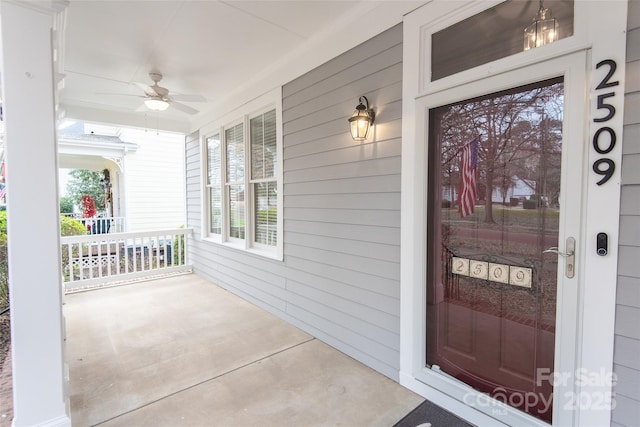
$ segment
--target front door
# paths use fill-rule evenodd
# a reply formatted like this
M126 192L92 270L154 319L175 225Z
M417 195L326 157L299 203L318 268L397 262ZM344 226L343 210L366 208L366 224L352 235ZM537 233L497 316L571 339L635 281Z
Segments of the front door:
M575 348L575 308L569 300L577 298L576 249L580 230L581 185L566 179L567 171L580 169L583 157L580 108L584 73L568 73L569 64L585 69L579 55L546 63L546 70L558 69L557 73L545 72L545 78L532 80L527 76L536 75L529 67L461 87L427 98L426 117L428 124L428 190L426 304L426 365L432 370L455 378L469 387L546 422L552 422L554 386L551 373L557 370L558 344L570 349ZM567 370L571 357L563 353L562 369Z

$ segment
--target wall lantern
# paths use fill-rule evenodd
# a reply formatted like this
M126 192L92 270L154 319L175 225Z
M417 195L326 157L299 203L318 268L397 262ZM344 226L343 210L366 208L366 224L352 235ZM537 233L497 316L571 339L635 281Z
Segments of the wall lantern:
M532 48L538 47L555 42L558 37L557 20L551 17L551 13L549 9L545 8L542 0L539 1L539 9L533 21L534 22L524 29L524 51L528 50Z
M375 113L369 106L368 99L364 96L359 97L359 103L356 107L356 109L353 114L348 120L350 124L351 137L356 141L362 141L366 139L370 126L374 123Z
M169 107L169 103L160 98L151 98L144 101L146 107L153 111L163 111L167 109Z

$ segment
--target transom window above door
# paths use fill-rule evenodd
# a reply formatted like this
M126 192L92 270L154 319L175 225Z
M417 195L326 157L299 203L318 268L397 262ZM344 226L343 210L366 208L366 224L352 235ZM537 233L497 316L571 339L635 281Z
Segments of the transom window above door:
M522 52L524 47L525 28L531 26L540 8L546 11L546 18L556 18L555 39L559 40L574 35L574 0L546 0L541 4L537 1L526 1L508 0L484 11L432 34L431 39L431 82L454 74L499 59Z

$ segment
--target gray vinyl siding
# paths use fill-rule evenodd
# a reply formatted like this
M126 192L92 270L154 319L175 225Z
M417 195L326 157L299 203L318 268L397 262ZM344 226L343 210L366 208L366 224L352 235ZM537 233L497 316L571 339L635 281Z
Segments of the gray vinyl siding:
M201 217L206 211L201 202L200 166L201 155L197 133L189 136L186 143L187 203L187 222L195 231L191 249L194 272L279 316L394 380L398 380L400 315L400 201L402 58L402 26L398 25L285 85L283 89L283 143L284 261L276 261L204 241L200 237ZM354 142L349 135L347 119L353 112L361 95L367 96L377 115L374 137L362 143Z
M612 426L637 426L640 419L640 357L640 291L640 249L640 1L633 0L629 2L628 18L626 80L625 89L625 109L623 143L622 180L617 295L614 359L614 371L617 375L616 394L616 406L612 414Z

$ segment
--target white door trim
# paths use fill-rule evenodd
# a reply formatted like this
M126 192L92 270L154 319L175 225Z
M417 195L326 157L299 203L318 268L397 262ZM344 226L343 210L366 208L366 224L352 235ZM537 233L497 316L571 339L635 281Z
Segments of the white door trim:
M564 93L565 103L572 102L573 108L564 108L561 193L562 205L560 217L559 244L561 250L565 250L564 243L566 237L572 236L580 243L582 239L581 221L572 219L580 215L583 206L582 193L579 183L567 177L583 175L584 149L581 143L584 139L584 109L585 99L584 88L587 82L586 67L586 51L575 53L454 87L436 94L423 96L416 100L417 141L427 141L429 109L452 103L557 77L564 76ZM454 378L427 368L423 350L414 359L413 374L415 378L438 388L489 415L494 416L508 425L527 426L544 426L548 424L474 391ZM557 372L574 372L576 356L576 326L578 293L584 282L579 274L569 280L564 273L564 263L560 258L558 265L556 332L556 343L555 360ZM572 425L575 412L561 410L567 403L556 396L573 396L576 392L572 379L556 383L553 419L558 421L557 425ZM422 320L419 325L420 349L426 347L425 305L419 302L425 301L424 286L420 286L418 302ZM541 396L531 393L520 396L531 404ZM547 372L539 380L547 382ZM576 260L584 257L577 251Z
M582 89L588 102L583 106L583 139L585 156L582 172L568 172L570 179L579 179L583 189L581 238L578 244L577 277L581 278L580 298L573 302L577 315L577 349L558 348L557 351L575 353L575 369L569 388L578 400L572 409L571 425L609 425L611 414L610 408L581 402L591 402L611 392L611 385L605 380L612 370L618 232L625 51L626 1L605 2L575 1L574 36L543 48L521 53L430 83L426 77L429 68L430 34L468 17L499 2L448 1L434 0L404 18L402 188L401 211L402 219L401 240L401 322L400 383L473 423L484 425L504 425L495 419L476 410L448 394L446 389L438 389L432 384L416 377L416 366L420 366L424 351L424 295L426 247L424 237L426 233L426 178L426 146L420 141L420 134L425 132L415 99L453 87L579 51L588 51L582 71L587 73L586 84ZM593 134L603 125L592 120L606 114L604 108L597 109L598 95L608 91L616 94L603 100L616 109L617 114L605 124L616 132L619 144L606 156L618 166L608 183L599 186L595 183L602 178L592 171L592 165L602 156L591 145ZM611 59L619 65L612 80L619 81L618 87L598 91L594 90L606 74L606 67L596 68L596 64L605 59ZM595 254L595 237L600 231L609 234L609 255L602 257ZM536 76L536 80L542 80L545 76ZM596 381L583 381L589 377Z

